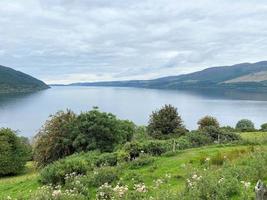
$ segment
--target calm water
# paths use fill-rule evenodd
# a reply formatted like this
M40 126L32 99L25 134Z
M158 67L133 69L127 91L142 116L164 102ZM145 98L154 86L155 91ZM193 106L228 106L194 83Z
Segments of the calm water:
M172 104L177 107L188 129L192 129L196 128L198 119L205 115L212 115L218 118L222 125L235 125L238 120L244 118L248 118L254 121L257 127L262 123L267 121L267 94L254 94L231 92L219 92L215 93L209 91L203 92L176 91L148 89L128 88L96 87L54 87L50 89L32 94L15 96L10 95L0 96L0 127L9 127L15 130L20 130L20 135L31 136L35 135L38 130L49 116L59 110L69 108L77 112L89 110L94 106L98 106L102 111L111 112L124 119L129 119L140 125L147 124L149 113L165 104Z

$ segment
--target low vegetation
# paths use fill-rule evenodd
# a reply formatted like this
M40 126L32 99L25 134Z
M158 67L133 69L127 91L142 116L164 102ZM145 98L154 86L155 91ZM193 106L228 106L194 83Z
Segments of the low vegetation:
M154 199L159 200L164 199L205 200L222 199L250 199L254 197L253 187L259 179L267 181L267 152L267 133L255 130L253 123L247 120L241 120L235 128L227 127L221 127L217 119L211 116L204 117L198 121L199 129L194 131L186 130L176 108L171 105L167 105L152 113L147 127L138 127L129 121L117 119L113 114L102 112L96 108L78 115L69 110L58 112L49 119L34 139L33 148L33 155L28 147L27 142L8 129L2 129L6 131L10 131L25 148L25 156L19 175L6 177L0 179L0 196L9 199L17 198L22 199L48 200L53 199L63 200L74 199L78 200L89 199L107 200L112 199L117 200ZM24 168L26 161L33 158L35 160L30 162ZM5 136L1 141L8 142ZM3 149L10 149L3 145ZM24 191L20 194L20 187ZM17 157L10 154L13 159Z

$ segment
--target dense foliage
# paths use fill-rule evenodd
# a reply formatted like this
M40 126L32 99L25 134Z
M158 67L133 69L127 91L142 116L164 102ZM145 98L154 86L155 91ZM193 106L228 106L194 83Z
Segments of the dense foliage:
M50 88L45 83L39 80L21 72L14 70L10 68L6 67L0 65L0 93L9 93L14 92L12 93L30 92L43 89Z
M179 136L183 135L186 131L181 118L178 113L176 108L171 105L166 105L157 111L155 111L151 114L148 126L148 133L153 137L159 139L164 139L168 138L172 136Z
M96 109L94 109L88 112L82 113L77 117L78 135L74 141L74 145L75 149L82 151L86 151L98 149L104 152L108 152L113 151L116 145L124 143L131 140L134 132L135 128L134 124L130 121L117 119L116 116L110 113L101 112Z
M254 124L251 120L245 119L241 119L243 120L238 121L236 125L236 129L239 131L243 132L247 132L254 131L255 130L254 125Z
M68 110L66 112L60 111L50 117L50 119L46 121L45 125L41 129L35 138L34 147L34 158L36 162L37 160L38 165L43 166L65 156L69 155L75 152L75 148L73 146L73 142L77 135L76 126L77 117L72 111Z
M267 123L265 123L261 125L261 131L267 131Z
M217 119L211 116L206 116L202 118L198 121L199 129L203 129L207 127L212 126L216 128L219 128L220 127L219 123Z
M118 119L113 114L102 112L94 108L93 110L76 115L68 109L66 112L61 111L51 116L50 120L48 120L35 138L34 151L34 157L40 166L44 166L54 161L77 152L95 150L97 149L103 152L112 152L117 145L125 143L131 139L135 130L135 126L132 122Z
M0 176L15 174L19 173L23 170L27 160L29 159L29 150L22 139L16 135L16 133L10 129L6 128L2 128L1 130L0 128Z

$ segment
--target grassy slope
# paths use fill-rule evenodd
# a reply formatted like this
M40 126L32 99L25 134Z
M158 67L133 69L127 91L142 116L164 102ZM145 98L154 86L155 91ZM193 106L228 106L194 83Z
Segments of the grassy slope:
M250 147L241 145L235 146L228 145L224 146L220 145L209 146L198 148L185 150L175 154L171 156L164 156L155 158L155 162L147 166L137 169L131 169L130 166L126 166L123 170L122 177L121 177L126 183L128 178L128 177L132 177L134 173L141 178L144 183L149 186L153 185L153 180L164 177L167 173L172 175L171 181L170 179L171 188L167 188L176 191L182 188L184 184L185 177L189 169L185 165L189 163L196 167L200 166L200 160L207 157L213 158L219 153L227 156L228 157L232 156L233 161L234 163L236 159L240 158L240 154L236 154L236 152L242 152L243 156L249 151ZM5 178L0 179L0 198L8 195L15 198L22 197L27 198L29 196L30 192L35 190L39 187L38 180L38 173L34 169L32 163L28 163L26 172L23 174L15 177ZM251 141L258 140L267 139L267 133L242 133L242 137ZM267 145L263 147L267 149Z
M1 178L0 181L0 199L4 199L8 196L16 198L20 198L22 197L26 199L28 198L31 192L37 189L39 185L38 184L37 178L38 174L34 168L33 163L29 162L26 167L25 172L17 176L13 177L9 177Z

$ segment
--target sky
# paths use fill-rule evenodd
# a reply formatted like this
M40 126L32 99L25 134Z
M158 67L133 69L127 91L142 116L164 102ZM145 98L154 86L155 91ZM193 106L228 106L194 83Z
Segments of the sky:
M213 66L230 65L245 62L254 62L267 60L267 0L262 0L0 0L0 65L11 67L29 74L49 83L64 83L115 80L150 79L164 76L188 73Z

